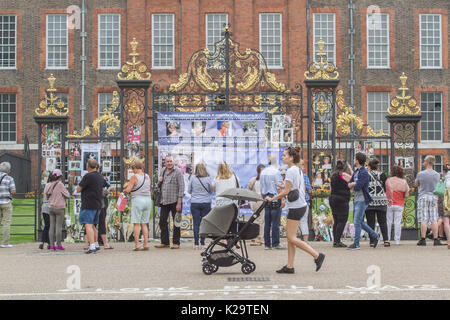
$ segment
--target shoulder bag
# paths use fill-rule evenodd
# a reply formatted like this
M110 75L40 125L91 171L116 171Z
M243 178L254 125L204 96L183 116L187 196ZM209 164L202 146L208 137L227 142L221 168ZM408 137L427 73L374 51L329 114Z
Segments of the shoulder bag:
M292 203L298 200L300 195L299 191L299 187L301 187L298 185L296 189L290 191L287 196L287 200ZM300 178L299 176L299 183L300 183L301 176Z
M440 180L436 186L434 191L433 193L438 196L443 197L446 189L446 185L444 181L442 180Z
M208 194L210 194L210 190L209 192L208 190L204 185L199 177L196 178L198 179L200 183Z
M162 182L160 183L158 183L154 186L152 194L152 198L153 202L156 207L160 207L161 205L161 200L162 192L161 188L162 186ZM165 171L166 173L166 168L165 168L162 175L164 180Z

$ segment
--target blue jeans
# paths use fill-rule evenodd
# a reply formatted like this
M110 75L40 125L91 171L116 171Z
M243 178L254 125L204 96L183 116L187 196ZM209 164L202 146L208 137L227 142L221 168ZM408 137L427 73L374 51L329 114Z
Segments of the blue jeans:
M211 208L211 203L191 203L191 212L193 219L193 223L194 237L195 245L199 245L199 228L203 217L204 217L210 212ZM201 245L205 245L205 238L201 236Z
M264 237L265 247L276 247L280 245L280 226L281 212L281 208L274 208L266 207L265 212ZM272 231L272 238L270 235L270 231Z
M360 239L361 235L361 229L362 229L367 232L368 232L371 239L376 239L378 236L376 232L366 224L364 223L364 219L365 211L367 207L366 203L363 201L359 202L358 200L358 202L354 202L354 214L353 221L355 229L355 238L354 245L359 246Z

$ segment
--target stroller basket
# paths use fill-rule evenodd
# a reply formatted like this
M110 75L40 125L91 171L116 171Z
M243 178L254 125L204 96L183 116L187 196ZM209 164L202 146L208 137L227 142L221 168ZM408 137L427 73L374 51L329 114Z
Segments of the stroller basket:
M215 265L220 266L226 267L229 266L236 264L238 262L235 256L231 255L227 250L220 250L222 251L217 251L211 254L208 258L208 262Z
M259 225L255 223L250 223L244 231L240 236L241 241L242 240L249 240L254 239L259 236ZM237 222L233 222L230 229L230 232L237 233L246 225L246 222L241 222L240 220L237 224Z

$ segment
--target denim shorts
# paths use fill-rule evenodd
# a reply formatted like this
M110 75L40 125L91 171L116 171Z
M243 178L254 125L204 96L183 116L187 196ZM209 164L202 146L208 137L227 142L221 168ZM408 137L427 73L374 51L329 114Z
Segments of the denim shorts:
M99 223L99 216L100 210L93 210L85 209L81 209L79 216L79 223L82 225L86 224L90 224L94 225Z

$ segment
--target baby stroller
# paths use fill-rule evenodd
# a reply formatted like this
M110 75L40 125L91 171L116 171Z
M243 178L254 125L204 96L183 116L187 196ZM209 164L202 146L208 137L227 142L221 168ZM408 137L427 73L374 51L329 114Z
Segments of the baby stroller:
M263 201L263 203L251 217L247 222L238 221L238 208L235 203L213 208L201 221L199 235L214 239L211 243L201 255L203 257L202 262L202 270L206 275L210 275L218 271L219 267L227 267L232 266L238 263L242 263L241 270L244 274L249 274L255 271L256 267L255 263L248 259L248 254L245 240L255 239L259 234L259 225L253 223L259 216L267 201ZM236 188L230 188L218 196L235 200L262 201L261 197L256 193L249 190ZM240 244L241 255L235 250L236 244Z

